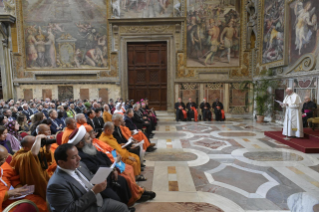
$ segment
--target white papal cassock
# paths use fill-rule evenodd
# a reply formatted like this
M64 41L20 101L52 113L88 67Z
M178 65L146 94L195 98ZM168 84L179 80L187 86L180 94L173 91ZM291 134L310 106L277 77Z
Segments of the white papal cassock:
M286 108L285 118L284 123L283 131L283 135L287 135L287 123L288 125L288 136L304 137L303 129L302 114L301 112L302 104L299 94L293 93L291 95L287 95L284 100L283 103L288 105Z

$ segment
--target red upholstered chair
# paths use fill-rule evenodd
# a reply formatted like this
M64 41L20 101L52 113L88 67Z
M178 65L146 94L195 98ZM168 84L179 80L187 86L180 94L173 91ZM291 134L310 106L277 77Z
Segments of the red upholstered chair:
M36 204L29 200L24 199L15 202L11 204L2 211L4 212L8 212L14 208L16 206L17 206L13 212L39 212L39 210L36 205Z
M7 163L10 164L12 160L12 155L10 154L8 154L8 156L6 160Z
M28 135L30 135L26 132L20 132L21 137L23 138Z
M61 145L62 144L62 140L63 132L60 131L56 133L56 140L58 145Z

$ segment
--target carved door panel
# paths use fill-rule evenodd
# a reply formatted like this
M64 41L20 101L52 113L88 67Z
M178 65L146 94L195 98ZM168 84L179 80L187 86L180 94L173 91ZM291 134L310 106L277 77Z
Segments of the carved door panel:
M33 90L31 89L24 89L24 100L29 101L32 99L33 99Z
M150 42L145 43L128 43L128 69L129 99L133 99L136 101L143 99L148 98L149 102L149 107L158 110L167 110L167 46L166 42Z
M80 99L82 100L86 100L84 99L89 100L90 100L89 91L89 89L80 89Z
M52 90L50 89L43 89L42 92L42 97L44 101L46 98L50 98L48 99L52 100Z

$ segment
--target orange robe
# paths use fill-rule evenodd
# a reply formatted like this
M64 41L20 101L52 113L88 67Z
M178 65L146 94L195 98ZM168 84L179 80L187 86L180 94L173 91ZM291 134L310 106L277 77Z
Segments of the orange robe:
M46 192L47 184L50 178L47 172L47 170L42 169L38 156L34 156L31 152L32 151L26 151L22 148L17 152L14 155L10 165L15 168L15 170L20 177L20 180L23 185L27 184L30 185L35 185L35 190L34 194L41 196L42 198L46 200ZM45 152L44 154L47 160L49 166L52 161L51 152L47 153Z
M92 126L88 125L90 124L85 123L81 125L82 124L77 123L77 128L78 128L83 125L88 133L93 130Z
M4 210L3 209L11 204L16 201L20 200L22 199L14 200L10 200L9 201L7 192L11 186L15 188L17 188L21 187L20 180L19 176L11 166L6 162L1 166L1 167L3 171L2 179L7 185L7 186L2 182L0 180L0 203L1 201L0 207L0 211ZM48 211L47 208L46 201L38 195L30 194L23 198L31 201L35 203L39 209L40 212L44 212ZM10 210L13 211L14 209Z
M139 142L142 142L140 141L144 140L143 148L146 152L147 149L150 145L150 143L148 139L143 132L139 131L138 132L138 133L134 135L133 134L133 138ZM132 134L129 128L125 126L120 126L121 131L126 140L128 140L131 136L132 138Z
M69 137L74 130L66 127L65 128L63 132L62 139L62 143L60 144L63 144L68 143L69 139Z
M103 132L99 138L99 140L104 142L111 146L112 148L116 150L118 154L120 154L124 163L133 166L135 176L140 175L141 171L141 165L139 157L135 154L131 153L126 149L122 149L121 145L119 145L117 141L113 136L114 135L107 135ZM131 157L135 158L136 161L132 161L127 157Z
M112 122L112 116L109 112L105 111L103 113L103 118L104 122Z
M133 167L131 165L125 164L125 169L120 175L124 177L126 180L131 192L131 198L128 203L129 206L132 206L136 201L140 199L144 191L144 189L137 185L135 179ZM94 140L93 138L93 145L100 151L107 154L107 155L112 162L113 164L114 162L114 158L112 154L111 153L114 149L106 143L99 140L95 138Z

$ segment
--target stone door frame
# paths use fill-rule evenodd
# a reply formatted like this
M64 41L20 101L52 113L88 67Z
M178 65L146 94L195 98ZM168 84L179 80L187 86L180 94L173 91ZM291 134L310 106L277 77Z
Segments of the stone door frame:
M134 34L126 35L121 34L119 41L119 48L120 52L119 57L119 70L121 90L121 94L124 99L128 99L128 69L127 44L130 42L155 42L159 41L167 43L167 111L172 112L174 109L174 84L176 73L176 52L174 42L174 35L170 33L166 34L158 34L138 35Z

